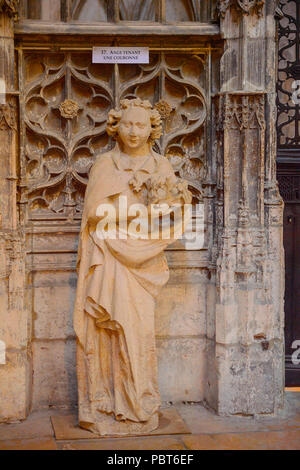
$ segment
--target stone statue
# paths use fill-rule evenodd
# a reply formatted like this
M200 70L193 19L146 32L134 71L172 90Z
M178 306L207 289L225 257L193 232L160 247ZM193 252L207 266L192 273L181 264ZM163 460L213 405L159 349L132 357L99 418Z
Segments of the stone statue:
M177 178L167 158L153 151L152 145L162 132L161 117L147 100L122 100L120 110L110 110L106 130L117 142L113 150L99 156L91 169L85 199L80 235L77 269L79 274L74 315L74 325L77 338L77 365L79 412L79 425L99 435L125 435L147 433L157 428L159 423L158 412L160 405L160 398L157 377L157 364L154 327L155 298L168 280L169 272L163 249L175 240L185 228L184 223L179 230L173 217L169 237L157 236L137 236L136 232L129 230L126 239L123 231L135 221L132 213L125 222L120 210L120 195L126 200L128 207L135 203L145 208L144 222L148 222L151 206L161 203L165 208L173 204L182 211L184 204L191 202L191 195L184 180ZM115 227L115 236L102 236L107 228L98 229L100 223L105 218L99 207L113 206L116 217L115 223L107 217L107 222ZM156 216L160 223L153 225L161 228L161 217Z

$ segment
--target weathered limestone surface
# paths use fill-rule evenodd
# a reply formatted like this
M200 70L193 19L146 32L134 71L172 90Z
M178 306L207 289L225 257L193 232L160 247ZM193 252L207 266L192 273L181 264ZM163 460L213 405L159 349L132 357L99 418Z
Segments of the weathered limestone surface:
M159 385L163 401L202 401L204 397L204 382L206 362L205 342L206 294L207 270L171 268L170 280L158 299L156 311L156 332L159 368ZM70 407L77 403L75 340L73 325L73 314L77 277L75 272L64 272L38 271L32 275L33 321L33 346L32 350L34 375L33 384L33 409L39 409L52 405Z
M0 17L0 37L1 79L5 82L6 102L0 105L0 162L0 304L0 340L5 343L6 363L0 365L0 421L8 421L25 418L28 414L30 399L31 365L29 346L30 334L30 327L28 311L26 307L26 284L24 236L18 222L17 207L16 202L17 198L16 175L18 152L17 121L18 112L14 55L14 33L13 18L15 11L16 2L1 2Z
M157 339L158 368L159 374L159 384L162 401L180 402L185 401L199 402L203 400L204 396L204 379L206 376L206 342L205 338L189 337L183 338L168 338L164 339L160 338Z
M220 20L224 49L219 65L220 50L211 56L212 81L209 85L207 115L208 130L205 135L201 126L201 139L205 139L207 150L205 157L201 146L196 148L203 166L199 174L205 207L205 249L200 252L169 251L167 256L171 271L170 280L158 300L156 312L156 332L159 366L159 386L163 401L204 401L220 414L252 415L277 412L282 405L284 385L283 324L283 282L282 205L276 184L275 72L277 66L274 13L277 1L221 0ZM0 105L0 201L0 340L6 343L6 364L0 366L0 422L25 418L29 411L51 406L70 407L77 403L75 340L72 317L77 279L75 267L79 227L67 220L67 224L41 218L34 227L28 224L25 238L26 170L23 163L20 188L16 186L19 156L22 152L17 131L18 111L14 57L13 12L7 0L0 15L0 40L7 87L7 105ZM71 220L74 213L72 197L75 190L68 175L62 192L65 196L64 207ZM189 61L186 70L203 85L209 74L207 61L202 69ZM28 62L25 69L32 71L29 81L39 76L48 57L46 52L44 59ZM36 138L34 152L30 152L30 165L42 147ZM61 90L52 87L49 97L56 99ZM65 129L68 136L72 136L72 127L69 119ZM101 141L95 147L97 152L106 144ZM17 209L16 198L20 199L20 218ZM179 79L173 91L181 88ZM129 82L130 76L125 74L122 79ZM53 153L53 160L61 157ZM210 103L210 92L215 94ZM20 74L20 83L26 79Z
M283 404L284 377L283 358L283 283L284 275L282 237L282 203L277 188L275 168L275 72L276 67L275 26L274 14L276 2L252 2L254 8L248 8L250 2L222 2L221 29L225 42L225 52L221 61L221 91L218 101L220 115L217 134L222 142L219 147L218 188L218 217L224 217L222 225L217 226L218 238L216 280L215 344L211 343L211 350L215 357L215 372L211 371L212 377L208 382L213 383L217 373L217 385L214 391L207 390L207 401L221 414L239 414L250 415L264 413L275 413Z
M32 409L35 410L52 406L56 406L69 408L77 405L77 391L76 368L76 343L74 339L69 339L65 340L61 339L59 340L45 340L33 341L33 368L34 372L33 381L33 386Z

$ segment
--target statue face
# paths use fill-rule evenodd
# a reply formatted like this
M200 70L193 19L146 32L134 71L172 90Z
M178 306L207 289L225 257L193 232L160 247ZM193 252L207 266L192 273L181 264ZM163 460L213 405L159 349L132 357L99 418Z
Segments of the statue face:
M135 149L140 147L147 143L151 133L151 128L150 113L143 108L139 107L132 107L127 109L123 112L122 117L120 121L118 133L120 137L124 144L130 148Z

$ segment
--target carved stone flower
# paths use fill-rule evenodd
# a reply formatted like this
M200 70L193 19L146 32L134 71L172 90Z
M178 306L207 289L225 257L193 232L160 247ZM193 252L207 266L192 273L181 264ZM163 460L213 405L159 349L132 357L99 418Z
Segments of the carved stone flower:
M147 183L148 195L149 203L156 204L167 201L170 201L182 198L185 203L190 203L192 199L192 195L188 188L188 182L181 178L164 176L165 175L153 174Z
M78 112L80 108L78 104L73 100L69 99L67 99L63 102L62 102L59 108L61 114L64 118L68 119L72 119L78 115Z
M129 181L129 185L132 186L133 190L136 192L140 192L144 183L145 183L145 177L138 172L134 174L133 178Z
M154 108L158 111L162 119L166 119L169 118L173 108L172 107L168 102L164 100L160 100L159 102L155 104Z

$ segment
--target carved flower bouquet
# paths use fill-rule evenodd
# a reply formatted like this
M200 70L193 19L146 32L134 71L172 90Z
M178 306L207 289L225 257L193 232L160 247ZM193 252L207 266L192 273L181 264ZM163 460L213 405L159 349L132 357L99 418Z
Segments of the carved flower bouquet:
M181 204L186 204L191 203L192 195L188 188L188 182L180 178L174 177L167 177L159 174L155 174L147 181L148 199L148 204L159 204L166 203L171 206L177 203Z
M190 216L190 206L185 206L185 204L190 204L192 200L192 195L188 188L188 182L175 176L166 176L155 174L149 178L146 184L148 192L148 207L151 212L151 220L152 234L156 233L155 237L165 239L171 238L178 239L184 231L185 225L189 222ZM159 213L161 214L162 218L160 218Z
M192 200L192 194L188 188L188 182L174 175L168 176L157 173L145 178L144 174L137 172L130 181L129 184L135 192L141 192L145 187L146 193L146 197L148 208L148 218L146 224L151 223L151 234L154 239L167 239L174 238L174 240L180 237L184 231L184 227L188 224L191 216L191 206L186 206L186 204L190 204Z

